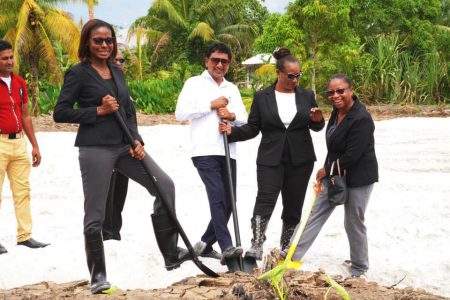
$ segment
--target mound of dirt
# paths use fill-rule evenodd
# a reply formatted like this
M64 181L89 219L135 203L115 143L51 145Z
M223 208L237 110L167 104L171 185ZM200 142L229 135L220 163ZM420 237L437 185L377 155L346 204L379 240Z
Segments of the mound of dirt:
M278 299L269 283L257 281L257 274L251 275L239 272L233 274L224 273L217 279L204 276L199 276L187 278L166 288L151 290L119 290L112 295L91 295L88 281L85 280L59 284L52 282L43 282L8 290L0 290L0 298L9 300L30 299L36 300L63 299L181 299L203 300L208 299L222 299L226 300L235 299L249 300L270 299ZM446 299L446 298L433 295L421 290L408 289L399 289L392 287L384 287L372 282L367 282L363 279L344 279L338 276L333 278L346 289L352 299L383 300L417 300L421 299L436 300ZM320 272L286 271L284 279L288 287L288 299L293 300L299 299L322 300L329 289L329 285L323 280ZM334 290L330 290L327 299L341 299L338 293Z

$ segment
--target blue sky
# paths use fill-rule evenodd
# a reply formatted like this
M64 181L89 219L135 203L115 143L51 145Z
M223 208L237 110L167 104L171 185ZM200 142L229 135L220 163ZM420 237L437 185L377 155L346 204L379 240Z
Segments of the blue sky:
M95 17L106 21L115 25L118 25L124 28L128 28L133 21L139 17L147 14L148 9L153 1L154 0L99 0L99 5L94 8ZM85 22L88 18L88 10L86 5L78 3L79 4L70 4L60 5L61 8L72 14L77 23L81 17ZM288 0L265 0L264 5L268 8L270 12L284 12L287 5L290 1Z

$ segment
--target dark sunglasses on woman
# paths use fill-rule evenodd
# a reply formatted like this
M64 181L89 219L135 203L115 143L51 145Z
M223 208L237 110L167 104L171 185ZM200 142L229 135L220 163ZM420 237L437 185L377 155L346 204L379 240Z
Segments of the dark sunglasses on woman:
M94 43L94 44L98 45L102 45L103 43L107 43L105 44L109 45L113 44L113 38L104 38L94 37L96 38L92 38L92 39Z
M342 95L346 92L344 91L348 88L338 88L340 89L332 90L328 90L326 93L328 97L334 96L335 93L339 94L337 95Z
M299 79L303 74L303 72L295 73L288 73L284 72L287 76L287 78L291 80L295 79Z
M224 59L213 57L209 59L211 60L210 61L217 65L219 64L219 62L223 65L225 65L223 66L229 65L230 61L228 59Z

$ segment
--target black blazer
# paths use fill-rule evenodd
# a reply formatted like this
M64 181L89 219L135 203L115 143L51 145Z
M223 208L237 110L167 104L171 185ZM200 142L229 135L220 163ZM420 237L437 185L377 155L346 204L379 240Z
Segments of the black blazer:
M339 159L341 169L346 169L347 179L347 185L350 187L357 187L371 184L378 181L378 167L374 144L374 132L375 128L373 120L363 104L356 98L354 103L350 110L331 136L327 140L327 146L328 152L325 164L326 173L329 175L332 161ZM335 122L338 115L338 110L334 109L331 115L327 128L327 133L330 126Z
M105 116L96 116L96 108L102 104L102 98L108 94L115 97L119 103L119 111L130 129L133 138L143 142L138 132L134 113L135 111L130 96L129 91L126 85L122 71L115 65L110 66L112 77L116 85L117 89L113 90L89 64L85 63L80 63L71 68L66 72L63 85L56 105L54 111L53 117L55 122L68 123L76 123L80 124L75 142L75 146L107 145L126 144L127 142L123 133L112 113ZM78 103L79 108L74 108L74 103Z
M292 165L296 166L314 162L316 158L311 136L309 130L320 131L324 126L325 122L313 123L309 118L310 111L312 107L317 107L314 94L312 91L297 87L295 90L297 113L288 127L286 128L280 118L275 97L275 84L265 89L255 93L247 124L239 127L233 127L230 142L242 141L250 139L258 135L260 130L262 134L262 138L259 146L257 158L257 165L273 166L280 165L285 147L289 147L289 151Z

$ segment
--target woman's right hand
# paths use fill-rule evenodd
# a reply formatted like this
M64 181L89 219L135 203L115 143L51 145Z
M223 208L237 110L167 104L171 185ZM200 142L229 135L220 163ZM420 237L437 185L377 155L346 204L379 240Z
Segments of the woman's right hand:
M324 167L320 168L322 169L319 169L316 175L316 181L319 182L324 178L326 177L326 171Z
M225 120L219 123L219 132L222 133L226 132L228 134L226 135L231 135L232 129L232 128L229 122Z
M97 116L102 116L111 114L119 110L119 105L115 97L109 96L111 95L107 95L102 98L102 105L98 107L97 108Z

